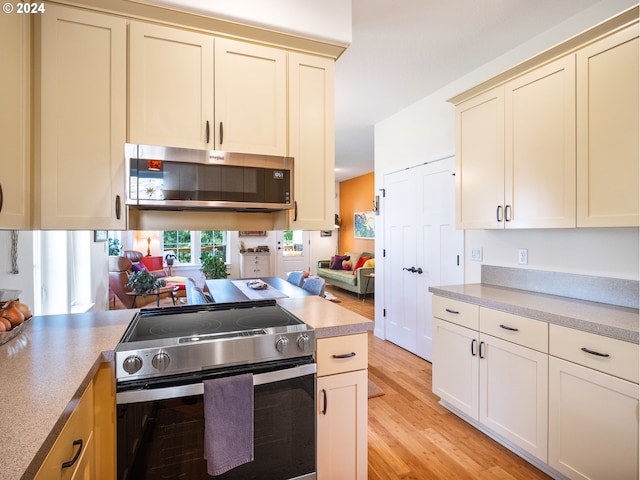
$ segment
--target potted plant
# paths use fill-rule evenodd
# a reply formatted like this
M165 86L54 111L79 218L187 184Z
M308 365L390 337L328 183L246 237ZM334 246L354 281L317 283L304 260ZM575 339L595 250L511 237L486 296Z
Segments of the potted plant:
M200 271L204 274L206 279L214 279L227 278L228 274L224 261L219 253L203 252L200 257L201 264Z
M125 285L144 297L156 289L166 286L166 282L164 279L160 279L155 275L145 270L142 270L137 272L133 272L129 277L129 282Z
M122 250L122 246L120 243L119 239L109 238L108 241L108 252L109 256L118 256L121 254Z

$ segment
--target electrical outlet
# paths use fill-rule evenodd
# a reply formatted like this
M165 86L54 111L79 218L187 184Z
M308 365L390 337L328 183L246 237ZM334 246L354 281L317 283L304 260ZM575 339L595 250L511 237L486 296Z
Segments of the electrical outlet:
M478 262L482 261L482 248L480 247L473 247L471 251L471 260L474 261L478 261Z
M518 264L525 265L529 264L528 263L528 250L526 249L519 249L518 252Z

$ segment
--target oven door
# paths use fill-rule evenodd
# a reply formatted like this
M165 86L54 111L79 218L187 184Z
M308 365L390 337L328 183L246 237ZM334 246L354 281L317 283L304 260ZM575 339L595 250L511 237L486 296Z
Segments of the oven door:
M117 393L118 412L117 431L118 479L210 479L204 457L204 426L203 385L201 381L195 383L127 391ZM315 479L315 439L315 363L254 374L254 461L234 468L215 479ZM236 370L230 374L241 373Z

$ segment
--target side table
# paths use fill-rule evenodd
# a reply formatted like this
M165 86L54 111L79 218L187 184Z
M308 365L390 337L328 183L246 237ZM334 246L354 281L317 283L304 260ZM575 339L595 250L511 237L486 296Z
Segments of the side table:
M366 274L367 280L365 287L365 291L363 295L363 300L364 302L366 298L369 290L369 284L371 280L371 279L375 278L375 272L367 275Z
M173 303L173 305L176 305L176 299L175 295L179 288L180 287L174 286L168 286L162 287L149 292L145 295L156 295L156 306L160 307L159 306L160 302L160 296L165 293L169 293ZM142 294L135 291L126 292L126 295L133 297L131 308L136 308L136 300L138 296L142 296Z

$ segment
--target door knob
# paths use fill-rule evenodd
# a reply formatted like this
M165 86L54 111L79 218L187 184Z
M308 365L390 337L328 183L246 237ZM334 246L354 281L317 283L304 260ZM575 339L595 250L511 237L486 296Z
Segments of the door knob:
M418 274L422 274L423 272L422 268L420 267L419 267L415 270Z

